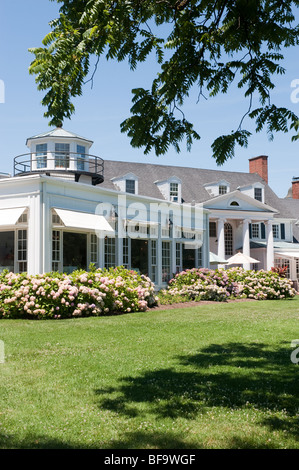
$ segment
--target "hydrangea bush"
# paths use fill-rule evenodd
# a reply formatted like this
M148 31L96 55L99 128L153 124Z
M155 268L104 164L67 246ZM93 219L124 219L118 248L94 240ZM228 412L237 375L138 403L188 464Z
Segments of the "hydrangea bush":
M120 267L107 269L94 269L90 271L76 271L69 275L58 273L49 273L42 275L29 276L25 273L19 274L4 271L0 276L0 318L68 318L76 316L104 315L114 313L124 313L140 311L144 311L157 304L157 299L155 295L154 285L149 278L134 271Z
M290 280L282 277L277 272L260 270L260 271L245 270L242 268L235 268L212 270L203 268L199 269L193 268L179 273L172 279L169 282L168 288L160 292L161 303L164 303L162 298L167 299L172 297L183 301L194 300L205 300L224 301L228 299L245 298L249 298L258 300L275 299L282 299L294 297L297 294Z

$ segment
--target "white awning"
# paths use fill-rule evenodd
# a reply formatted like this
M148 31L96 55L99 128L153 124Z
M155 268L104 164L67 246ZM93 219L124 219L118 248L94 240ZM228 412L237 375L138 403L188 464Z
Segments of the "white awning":
M299 258L299 252L275 252L275 255L279 255L280 257L291 258Z
M26 207L22 207L20 208L0 209L0 226L8 226L15 225L20 217L23 213L25 211Z
M110 224L107 221L104 216L88 213L62 209L54 208L55 211L60 218L64 225L69 228L80 229L84 229L88 231L102 231L115 233Z
M133 218L131 219L123 219L124 226L131 225L135 225L152 226L157 226L160 224L157 222L149 221L145 220L141 220Z

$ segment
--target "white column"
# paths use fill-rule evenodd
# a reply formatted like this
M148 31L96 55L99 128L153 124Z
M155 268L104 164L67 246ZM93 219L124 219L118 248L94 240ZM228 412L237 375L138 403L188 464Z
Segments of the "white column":
M219 257L224 258L225 258L225 246L224 227L225 219L220 218L218 219L217 230L218 247L218 251L217 253ZM218 265L218 269L220 267L223 267L223 265Z
M266 259L267 259L266 265L266 269L269 270L274 266L274 249L273 238L272 221L268 221L266 224L266 231L267 251L267 255Z
M243 254L247 256L250 256L250 245L249 230L249 226L250 220L246 219L244 219L243 222ZM244 262L243 267L245 270L249 270L250 268L250 263L245 263Z
M42 265L42 230L40 230L41 224L41 214L40 193L35 196L31 196L28 198L29 204L29 218L27 234L27 271L29 275L33 275L41 273Z

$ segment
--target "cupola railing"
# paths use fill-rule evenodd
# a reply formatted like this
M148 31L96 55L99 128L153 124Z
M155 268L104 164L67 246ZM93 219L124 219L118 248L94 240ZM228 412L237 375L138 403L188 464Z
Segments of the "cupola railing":
M50 175L55 174L59 175L71 174L75 174L75 180L79 181L81 176L83 175L91 177L93 186L104 182L104 160L97 156L87 154L68 152L56 152L54 153L46 152L41 154L35 153L29 153L20 155L14 158L14 176L19 176L42 173Z

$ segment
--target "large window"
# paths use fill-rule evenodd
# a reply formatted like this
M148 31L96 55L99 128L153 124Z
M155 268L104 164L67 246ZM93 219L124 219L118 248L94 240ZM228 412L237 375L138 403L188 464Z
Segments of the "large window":
M225 245L225 255L231 256L233 253L233 233L231 224L227 223L225 223L224 226Z
M181 271L182 267L182 254L181 243L176 243L176 273L179 273Z
M98 266L98 239L97 235L92 233L91 235L90 233L90 262Z
M251 226L251 238L260 238L260 224L258 223L252 223Z
M69 144L61 143L56 143L55 146L55 167L58 168L68 168L69 166L69 158L70 146Z
M274 239L278 239L280 238L280 234L279 225L277 224L273 224L272 227L273 233L273 237Z
M18 230L17 233L17 254L18 268L18 272L26 272L27 270L27 230Z
M106 268L115 267L116 265L116 242L115 238L110 237L106 237L105 240L105 266Z
M170 242L168 242L162 241L162 282L167 282L170 280L171 276L171 257Z
M123 266L126 268L130 267L129 266L129 239L127 238L123 238Z
M198 248L198 253L197 251L198 257L198 263L197 263L199 268L203 267L203 253L202 246Z
M217 237L216 222L210 221L209 224L209 236L212 237Z
M279 258L275 258L274 262L274 266L280 268L287 268L286 271L286 277L289 278L290 278L290 261L289 259Z
M47 166L47 144L39 144L37 145L36 146L36 161L37 169L46 168Z
M151 280L154 282L156 282L157 260L157 242L156 240L152 240L151 243Z
M52 233L52 271L58 271L60 270L61 252L61 232L59 231L53 230Z

